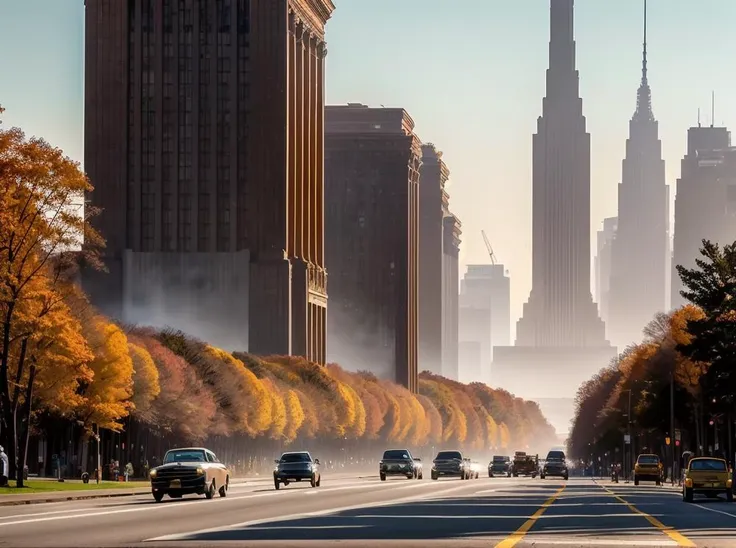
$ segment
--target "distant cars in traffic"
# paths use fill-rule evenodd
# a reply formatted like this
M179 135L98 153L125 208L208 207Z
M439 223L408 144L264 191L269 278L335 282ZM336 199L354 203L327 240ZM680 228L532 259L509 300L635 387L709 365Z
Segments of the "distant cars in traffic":
M637 459L634 469L634 484L638 486L640 481L654 481L657 486L661 485L663 478L663 465L658 455L654 454L640 454Z
M299 452L286 452L282 454L280 458L275 460L276 467L273 472L274 486L276 490L279 490L281 484L288 486L290 482L294 482L309 481L311 487L319 487L321 484L320 459L313 459L310 453L306 451Z
M490 479L497 476L502 476L511 477L511 459L507 456L493 456L488 466L488 475Z
M388 476L403 476L409 479L423 479L423 471L421 459L413 456L409 450L405 449L395 449L385 451L379 465L379 475L381 481L386 481Z
M464 480L470 479L470 469L461 451L439 451L433 462L433 466L431 470L431 476L432 480L438 480L441 476L450 477L458 477Z
M540 479L544 480L547 476L552 477L561 477L565 480L568 480L569 474L565 454L563 451L553 450L548 453L544 463L541 469Z
M205 495L206 499L212 499L217 492L222 497L227 496L230 478L230 473L227 467L219 461L213 452L205 448L198 447L174 449L167 451L163 460L163 464L152 469L149 473L153 497L157 502L161 502L164 496L168 494L170 498L180 498L184 495L191 494Z

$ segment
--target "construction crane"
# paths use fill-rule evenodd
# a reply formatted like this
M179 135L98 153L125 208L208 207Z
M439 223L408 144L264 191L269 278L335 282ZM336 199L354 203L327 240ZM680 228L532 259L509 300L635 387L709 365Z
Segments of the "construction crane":
M496 258L491 245L488 239L484 230L482 230L482 235L490 257L492 265L496 265Z

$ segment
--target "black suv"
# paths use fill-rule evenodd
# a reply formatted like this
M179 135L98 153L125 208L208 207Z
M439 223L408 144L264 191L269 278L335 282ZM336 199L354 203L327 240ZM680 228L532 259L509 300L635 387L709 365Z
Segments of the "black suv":
M423 479L421 459L413 457L408 449L401 449L399 450L388 450L384 452L382 460L379 463L379 473L381 481L385 481L387 476L397 475L398 476L403 476L409 479Z
M568 480L568 469L564 451L554 450L548 453L542 470L540 476L541 480L548 476L553 477L561 477L565 480Z

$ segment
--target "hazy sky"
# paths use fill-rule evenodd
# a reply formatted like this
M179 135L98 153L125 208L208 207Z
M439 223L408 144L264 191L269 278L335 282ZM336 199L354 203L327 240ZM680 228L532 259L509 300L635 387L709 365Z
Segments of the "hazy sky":
M328 25L327 103L357 102L406 108L415 120L420 138L441 148L451 171L451 207L463 223L462 264L488 260L480 233L485 228L498 258L508 266L512 281L512 317L516 319L529 292L531 280L531 137L541 110L547 55L549 0L334 0L337 9ZM695 124L700 106L703 124L710 124L710 90L716 91L716 122L736 129L736 0L649 0L649 73L655 113L660 125L668 184L673 185L679 175L687 128ZM7 109L4 123L21 126L29 133L43 136L81 162L83 149L83 0L0 0L0 103ZM592 138L592 233L598 229L604 217L616 215L617 190L629 119L633 113L641 68L642 0L576 0L576 36L584 111Z

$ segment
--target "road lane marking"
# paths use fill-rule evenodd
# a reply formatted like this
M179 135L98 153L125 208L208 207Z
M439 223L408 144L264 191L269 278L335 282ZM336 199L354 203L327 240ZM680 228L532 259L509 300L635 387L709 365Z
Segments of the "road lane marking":
M627 501L610 489L604 486L599 484L602 489L622 503L626 504L629 509L634 513L643 517L652 525L668 536L671 540L677 543L677 546L694 548L696 545L692 541L675 529L664 524L659 520L651 515L641 510L631 503Z
M513 548L516 544L520 542L537 521L561 494L565 490L565 485L557 490L553 496L549 498L536 510L534 514L513 533L508 537L495 545L495 548Z
M177 542L191 540L193 536L222 532L268 524L280 523L302 519L326 516L340 512L380 507L389 507L416 501L434 500L425 494L416 494L401 498L347 506L340 506L318 511L271 517L211 528L167 535L147 539L142 542L158 542L173 541ZM464 484L435 493L435 499L444 497L454 492L467 489L467 484ZM425 485L433 485L426 482Z
M712 512L728 516L734 518L736 518L736 514L734 514L721 510L704 506L700 504L691 504L691 506L693 506Z
M14 516L2 516L1 520L18 518L14 521L0 521L0 528L14 525L71 519L145 511L148 512L169 509L174 509L194 504L212 504L241 501L246 502L256 498L282 496L289 493L295 493L307 494L315 491L305 489L291 490L284 491L272 491L264 493L248 494L233 497L219 498L208 501L201 499L168 502L164 504L144 504L131 508L126 508L121 505L104 511L97 511L93 508L83 508L71 511L58 511L65 513L76 511L81 512L73 515L48 515L52 512L46 512L39 514L44 517L35 517L28 519L30 514L18 514ZM350 489L357 489L363 487L362 482L354 485L324 489L328 493ZM425 482L418 482L393 488L391 491L420 487L424 485L432 485Z
M581 538L573 536L567 540L549 539L534 535L534 541L536 545L551 545L574 546L578 547L587 546L629 546L640 547L649 546L653 547L672 546L678 546L676 542L669 540L658 540L654 541L640 540L608 539L591 539Z

